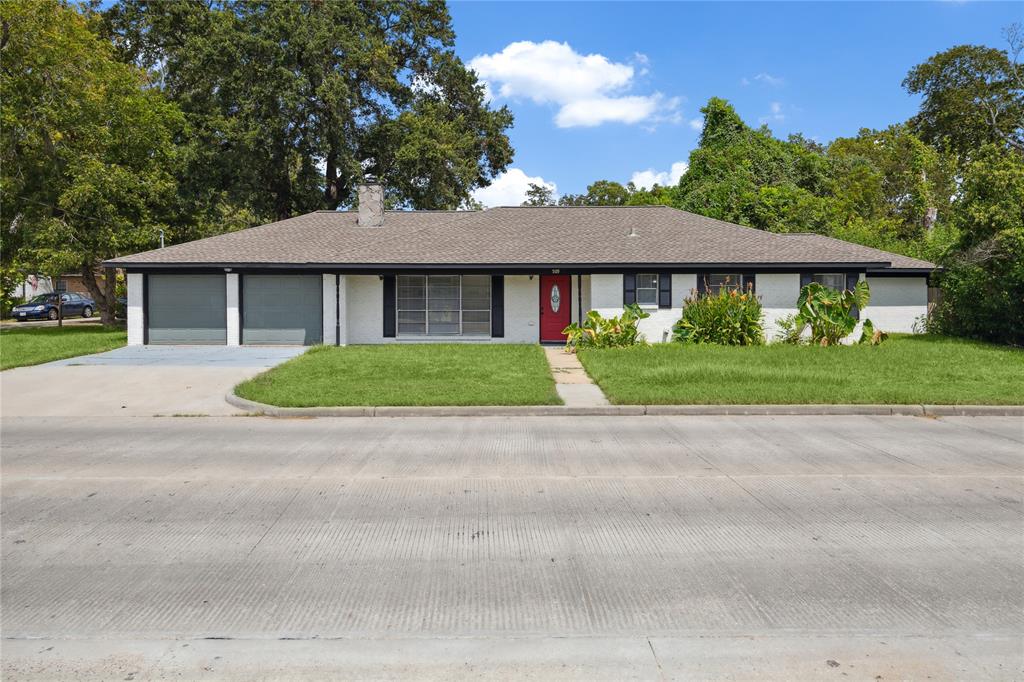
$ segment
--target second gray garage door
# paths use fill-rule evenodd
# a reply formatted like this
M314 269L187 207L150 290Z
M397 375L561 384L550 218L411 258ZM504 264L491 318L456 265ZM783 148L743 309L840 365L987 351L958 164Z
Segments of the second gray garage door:
M165 275L149 274L147 281L147 311L148 343L155 344L226 344L226 283L224 275Z
M322 278L318 275L243 275L242 305L243 309L242 344L314 345L322 342Z

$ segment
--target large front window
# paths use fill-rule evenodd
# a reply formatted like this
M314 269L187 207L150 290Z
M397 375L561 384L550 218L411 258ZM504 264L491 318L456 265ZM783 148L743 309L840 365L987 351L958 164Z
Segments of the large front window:
M489 336L491 328L491 279L489 275L398 275L397 280L397 330L399 335L458 336Z

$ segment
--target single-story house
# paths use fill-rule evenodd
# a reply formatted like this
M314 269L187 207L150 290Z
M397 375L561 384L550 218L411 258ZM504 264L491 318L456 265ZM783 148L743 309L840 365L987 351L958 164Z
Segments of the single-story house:
M886 332L912 332L915 320L927 313L929 263L815 234L773 234L662 206L598 207L506 207L475 211L384 211L380 184L359 187L359 211L320 211L248 229L115 259L105 263L128 272L128 344L364 344L453 341L521 343L562 342L561 329L593 309L604 315L620 314L625 304L636 302L652 313L639 327L648 342L666 341L690 290L715 290L724 286L752 287L763 304L767 338L774 336L774 320L793 312L801 285L816 280L833 287L848 287L865 278L871 287L871 305L861 313Z

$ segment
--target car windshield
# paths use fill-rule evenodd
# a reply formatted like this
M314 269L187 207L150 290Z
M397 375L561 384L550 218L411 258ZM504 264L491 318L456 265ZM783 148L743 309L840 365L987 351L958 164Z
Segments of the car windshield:
M55 296L52 294L41 294L32 298L28 303L45 303L54 300Z

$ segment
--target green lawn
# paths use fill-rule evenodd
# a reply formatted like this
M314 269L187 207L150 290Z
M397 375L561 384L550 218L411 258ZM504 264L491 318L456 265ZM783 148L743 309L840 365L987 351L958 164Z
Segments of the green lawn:
M930 336L895 335L878 347L860 346L826 348L777 344L760 347L689 346L676 343L618 349L586 350L578 353L582 364L614 404L843 404L862 403L895 404L1024 404L1024 351L977 342Z
M288 407L334 406L495 405L527 405L560 404L546 359L540 346L518 345L432 344L335 347L320 346L236 387L236 395L267 404Z
M5 326L0 329L0 370L36 364L114 349L126 345L126 333L124 329L108 328L91 324L73 324L62 327L23 327Z

